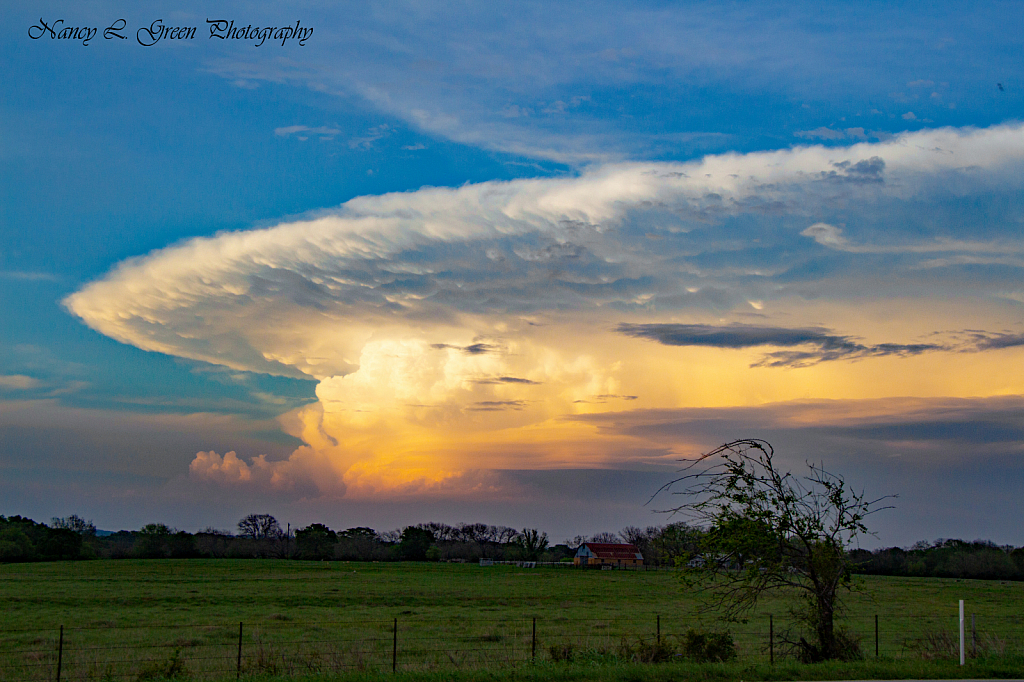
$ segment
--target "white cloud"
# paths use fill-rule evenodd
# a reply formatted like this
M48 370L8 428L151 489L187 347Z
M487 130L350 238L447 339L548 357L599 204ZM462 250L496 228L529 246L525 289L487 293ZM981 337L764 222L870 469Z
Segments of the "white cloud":
M276 462L199 453L191 471L197 479L262 485L316 494L331 491L370 496L382 490L440 490L482 468L548 466L581 461L600 466L609 455L606 445L585 446L595 434L559 422L560 415L601 407L595 396L640 393L620 386L624 378L610 329L627 315L659 320L771 310L792 285L778 275L810 258L814 243L851 254L901 254L909 278L927 253L955 259L1020 250L1008 237L967 240L943 234L925 238L888 216L886 207L992 191L1018 192L1024 164L1024 126L1001 126L983 130L931 130L843 148L805 147L779 151L713 156L687 163L631 163L595 167L577 177L496 182L357 198L318 218L188 241L121 264L63 302L92 329L140 348L251 371L318 378L318 404L293 413L288 432L308 443L287 460ZM848 235L850 224L868 219L885 221L885 230ZM504 433L516 445L484 455L494 432ZM877 285L854 266L841 287ZM827 287L813 282L813 299L830 295ZM845 228L821 217L839 212Z
M906 198L925 191L1017 180L1010 171L1024 160L1024 128L1005 126L976 131L942 129L902 136L890 142L839 148L809 147L744 155L715 156L684 164L627 164L598 167L576 178L492 182L452 189L434 188L351 200L333 213L311 220L193 240L131 260L64 300L67 307L97 331L140 348L252 371L323 378L354 371L366 341L411 329L430 342L448 342L469 324L489 329L488 316L622 304L650 292L664 305L673 297L726 275L719 273L681 277L676 253L666 252L666 241L633 238L634 223L682 242L678 249L692 248L681 236L732 216L786 213L795 216L817 213L853 198L869 204L887 196ZM829 247L860 253L1006 250L1006 245L947 239L909 245L850 244L839 229L820 221L802 233ZM757 290L736 293L737 301L763 299Z
M10 389L25 390L35 388L39 386L40 382L36 379L32 377L23 375L0 375L0 389Z

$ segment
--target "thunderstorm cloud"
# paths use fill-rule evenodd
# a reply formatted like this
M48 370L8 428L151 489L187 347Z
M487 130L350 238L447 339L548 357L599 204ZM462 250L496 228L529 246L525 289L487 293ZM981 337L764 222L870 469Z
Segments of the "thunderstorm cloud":
M810 146L770 152L713 156L685 163L595 164L576 176L497 182L361 197L310 218L184 242L126 262L64 300L65 307L99 333L139 348L244 371L317 379L316 402L281 417L286 432L305 443L286 460L242 459L233 452L200 451L191 465L192 477L223 485L260 485L310 495L372 496L384 492L491 491L495 482L481 471L606 467L620 464L623 451L660 463L672 458L672 447L638 444L629 433L603 434L592 422L567 418L614 409L675 407L697 397L721 403L755 401L739 371L756 371L774 395L799 388L775 388L777 367L795 370L863 397L878 387L814 374L858 360L882 377L907 367L905 386L940 393L927 363L963 350L965 335L973 334L972 362L1021 347L1021 335L1004 313L1018 304L1007 291L1007 268L1019 278L1024 243L961 198L990 196L996 186L1005 203L1019 202L1024 166L1024 127L1007 125L983 129L934 129L843 147ZM292 125L277 135L332 132ZM965 367L964 391L978 378L973 366Z

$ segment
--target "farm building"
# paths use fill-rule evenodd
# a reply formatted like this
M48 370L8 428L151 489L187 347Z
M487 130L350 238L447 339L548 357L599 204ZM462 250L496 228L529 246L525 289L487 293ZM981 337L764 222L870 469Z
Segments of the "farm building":
M595 543L588 542L580 546L574 558L574 564L578 566L591 567L597 566L626 567L634 567L643 565L643 557L635 545L629 544Z

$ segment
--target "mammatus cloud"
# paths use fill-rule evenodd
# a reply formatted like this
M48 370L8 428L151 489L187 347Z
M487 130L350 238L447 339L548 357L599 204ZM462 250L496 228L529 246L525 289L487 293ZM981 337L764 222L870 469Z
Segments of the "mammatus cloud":
M754 367L802 367L819 362L857 359L869 357L916 355L928 351L949 350L948 346L936 344L908 344L886 343L865 345L847 336L837 335L824 328L787 328L737 324L721 326L702 324L638 324L622 323L615 328L619 333L638 338L643 338L674 346L696 346L737 349L767 346L786 347L808 346L811 350L795 351L775 351L767 353Z
M98 332L140 348L243 370L317 379L317 403L288 414L286 430L307 444L286 461L232 459L206 452L191 470L196 478L352 496L375 496L385 491L494 490L484 470L608 466L624 451L647 452L627 437L610 438L567 416L607 410L625 399L640 407L672 406L698 393L710 401L742 400L743 372L845 365L837 360L926 362L953 342L919 339L932 332L974 326L990 344L977 350L1012 349L1012 329L989 335L985 306L1017 305L1005 296L1005 277L959 277L955 267L930 264L938 250L948 259L1020 251L1018 232L980 219L964 228L961 196L1018 196L1024 164L1024 128L1014 125L978 130L930 130L844 148L805 147L778 151L714 156L690 162L599 165L576 177L489 183L358 198L310 220L192 240L123 263L65 300L65 307ZM691 378L707 368L707 347L734 349L714 370L736 389L707 388ZM883 319L902 319L900 326L852 315L872 295L890 307ZM906 300L871 293L897 277ZM822 302L832 311L846 311L842 320L821 320ZM907 213L927 217L930 233L910 224ZM782 380L765 374L777 396L791 390ZM751 363L749 349L779 347ZM663 348L644 339L686 348ZM977 324L958 320L978 314Z

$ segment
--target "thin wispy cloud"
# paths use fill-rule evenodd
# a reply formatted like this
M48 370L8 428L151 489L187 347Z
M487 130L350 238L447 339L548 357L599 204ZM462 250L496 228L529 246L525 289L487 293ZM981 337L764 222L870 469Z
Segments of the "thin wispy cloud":
M14 280L19 281L31 281L54 282L61 280L58 276L52 273L33 271L0 271L0 279Z
M760 367L802 367L821 362L889 356L905 357L930 351L949 350L949 346L934 344L909 344L885 343L866 345L847 336L838 335L824 328L786 328L736 324L721 326L701 324L639 324L621 323L615 330L630 337L652 340L665 345L708 347L734 349L764 347L810 347L810 350L771 351L751 366Z
M343 132L340 129L326 126L312 127L301 125L294 125L274 129L275 135L279 137L286 137L295 136L302 140L304 140L311 136L319 136L324 139L332 139Z

